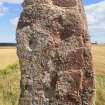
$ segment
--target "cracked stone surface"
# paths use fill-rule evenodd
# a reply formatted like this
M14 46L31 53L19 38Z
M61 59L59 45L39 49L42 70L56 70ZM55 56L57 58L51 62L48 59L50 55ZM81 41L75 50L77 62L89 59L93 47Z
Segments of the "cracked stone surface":
M94 71L92 65L92 58L90 46L90 41L89 36L87 30L87 25L84 11L83 6L81 0L25 0L23 4L22 3L23 8L23 12L21 14L18 25L17 30L17 37L16 35L17 43L17 52L19 59L21 71L21 82L20 80L21 92L19 101L19 105L94 105L95 85Z

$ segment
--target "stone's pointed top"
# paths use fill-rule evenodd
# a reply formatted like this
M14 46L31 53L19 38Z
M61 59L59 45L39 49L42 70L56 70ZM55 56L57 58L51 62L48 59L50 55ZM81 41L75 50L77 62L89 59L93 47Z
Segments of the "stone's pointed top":
M29 5L36 6L34 5L46 4L50 4L48 3L53 1L50 0L24 0L23 4L21 5L24 7L28 6Z
M34 1L35 0L24 0L23 4L21 5L24 7L28 5L33 5Z
M42 4L49 3L47 4L51 3L57 6L64 7L73 7L80 3L82 3L81 0L76 1L78 0L24 0L23 4L24 6L29 5L33 5L34 3L38 4L37 3Z
M63 7L73 7L77 5L77 4L76 0L52 0L55 5Z

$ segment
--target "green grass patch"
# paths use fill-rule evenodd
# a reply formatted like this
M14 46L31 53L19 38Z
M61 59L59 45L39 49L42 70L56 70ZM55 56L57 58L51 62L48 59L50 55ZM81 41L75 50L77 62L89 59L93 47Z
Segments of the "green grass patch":
M105 75L97 75L96 78L96 105L105 105Z
M5 68L6 69L0 70L0 105L18 105L19 94L20 92L19 93L20 89L18 88L20 88L19 84L20 78L20 73L18 64L12 64L14 65L10 65Z

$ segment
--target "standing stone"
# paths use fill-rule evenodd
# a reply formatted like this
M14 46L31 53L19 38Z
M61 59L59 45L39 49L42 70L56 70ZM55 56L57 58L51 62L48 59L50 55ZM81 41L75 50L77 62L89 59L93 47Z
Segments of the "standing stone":
M19 59L21 70L21 79L20 83L21 87L21 92L20 96L19 105L94 105L95 86L94 77L94 72L92 66L92 58L90 48L90 41L87 30L87 26L83 8L81 0L25 0L23 4L23 11L21 14L17 29L17 52Z

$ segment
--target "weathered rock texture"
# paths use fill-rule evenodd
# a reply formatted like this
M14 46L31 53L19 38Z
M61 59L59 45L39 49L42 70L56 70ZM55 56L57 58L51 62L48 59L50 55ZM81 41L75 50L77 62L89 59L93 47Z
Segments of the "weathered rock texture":
M84 12L82 5L81 0L25 0L23 4L23 11L20 17L19 23L17 29L17 53L19 57L21 69L21 93L19 103L21 105L93 105L94 99L95 90L94 73L92 67L92 58L90 50L90 42L89 37L87 31L87 27Z

